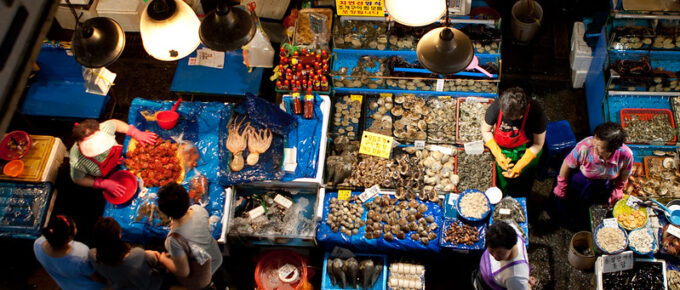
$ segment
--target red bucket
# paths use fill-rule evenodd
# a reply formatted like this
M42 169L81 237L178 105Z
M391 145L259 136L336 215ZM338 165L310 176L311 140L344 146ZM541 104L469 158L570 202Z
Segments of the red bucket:
M163 129L168 130L169 130L175 127L177 123L179 115L176 111L177 108L182 100L181 97L174 105L170 111L162 111L158 113L156 117L158 125Z
M308 280L307 260L291 250L275 250L268 253L260 259L255 270L255 278L257 289L263 290L286 289L297 289L301 290L312 289L311 285Z

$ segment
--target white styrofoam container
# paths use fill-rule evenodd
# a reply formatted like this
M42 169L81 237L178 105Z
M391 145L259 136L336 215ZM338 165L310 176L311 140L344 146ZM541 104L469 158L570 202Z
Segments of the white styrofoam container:
M593 57L588 53L581 53L580 51L572 50L570 53L570 66L572 70L588 70L592 61ZM590 48L588 46L588 52L590 52Z
M67 29L74 30L76 21L74 16L68 5L59 5L55 14L55 17L57 21L62 28ZM79 20L82 22L88 19L93 18L98 16L96 9L97 4L99 0L94 0L90 6L88 7L79 6L74 8L77 15L82 15ZM82 9L87 8L89 9Z
M99 2L96 6L96 9L99 16L112 18L121 25L122 29L127 32L139 32L139 26L140 16L145 6L143 0L99 0Z
M324 185L323 179L323 175L325 166L325 162L327 142L327 133L328 125L330 117L331 103L330 99L328 95L320 95L323 101L320 106L320 108L323 114L323 119L321 135L321 139L319 142L320 147L319 150L319 154L317 164L317 172L315 178L298 178L293 180L293 182L310 182L317 183L322 186ZM290 98L292 95L284 95L283 98ZM282 101L281 109L285 111L285 108Z
M603 257L598 257L595 263L595 269L594 269L596 281L596 290L607 290L603 288L603 282L602 278L603 272ZM664 285L664 289L668 289L668 284L666 270L667 269L665 260L653 258L635 258L634 261L658 262L662 264L663 275Z
M572 70L571 73L572 87L575 88L582 88L584 84L588 72L587 68L586 70Z

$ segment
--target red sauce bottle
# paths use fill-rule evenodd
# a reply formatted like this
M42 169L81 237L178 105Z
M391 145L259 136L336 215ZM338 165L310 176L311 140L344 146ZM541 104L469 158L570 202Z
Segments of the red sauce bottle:
M304 114L303 117L307 119L312 119L314 116L314 96L312 93L312 88L308 88L307 90L307 94L305 96L304 110Z
M292 91L294 92L292 93L293 99L293 112L298 115L301 114L302 114L302 104L300 99L300 95L298 91L297 87L293 87Z

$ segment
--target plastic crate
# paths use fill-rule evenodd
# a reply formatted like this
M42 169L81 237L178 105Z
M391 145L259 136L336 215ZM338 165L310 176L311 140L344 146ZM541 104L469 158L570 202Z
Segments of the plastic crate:
M51 184L47 182L41 183L20 183L0 182L0 208L3 212L0 216L0 237L4 237L34 239L40 237L42 227L48 220L52 207L54 194L53 193Z
M666 109L623 109L620 111L621 121L621 126L625 129L627 125L627 121L631 119L633 116L637 116L641 119L648 120L652 119L656 115L667 115L670 120L670 127L675 129L673 114L670 110ZM671 140L667 140L666 144L673 144L677 140L677 136L674 136Z
M375 261L376 260L382 261L383 268L382 272L373 286L369 288L365 288L361 287L357 288L341 288L331 283L327 270L327 263L329 258L331 258L330 253L326 252L324 257L322 277L321 288L323 290L335 290L356 289L379 290L386 289L387 281L387 259L386 255L378 254L366 254L358 253L354 254L358 261L362 258L371 258Z
M598 257L595 264L595 268L596 288L598 290L607 290L603 288L603 257ZM668 289L667 277L666 272L667 267L666 265L666 261L660 259L640 258L635 258L634 261L636 263L640 262L657 263L661 263L661 267L662 271L664 289Z
M456 138L457 144L461 144L465 143L461 141L459 133L460 129L460 117L461 113L460 112L462 103L470 101L473 102L485 103L490 104L494 102L494 99L481 98L475 97L469 97L467 98L459 98L458 101L456 120ZM479 117L484 118L484 115Z

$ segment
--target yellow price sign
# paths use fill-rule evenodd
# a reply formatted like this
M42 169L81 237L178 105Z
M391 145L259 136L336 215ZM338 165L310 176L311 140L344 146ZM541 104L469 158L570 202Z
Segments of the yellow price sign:
M351 191L349 190L339 190L338 193L338 199L341 200L348 200L351 195Z
M380 93L380 95L379 93L380 97L392 97L392 93Z
M359 101L361 104L363 97L363 95L357 95L353 94L351 95L350 96L350 100L353 101Z
M336 0L336 4L337 14L343 16L384 16L384 0Z
M453 98L450 96L439 96L438 99L443 100L449 100Z
M393 137L374 133L366 131L364 131L362 136L359 153L385 158L389 158L391 153L393 141Z

